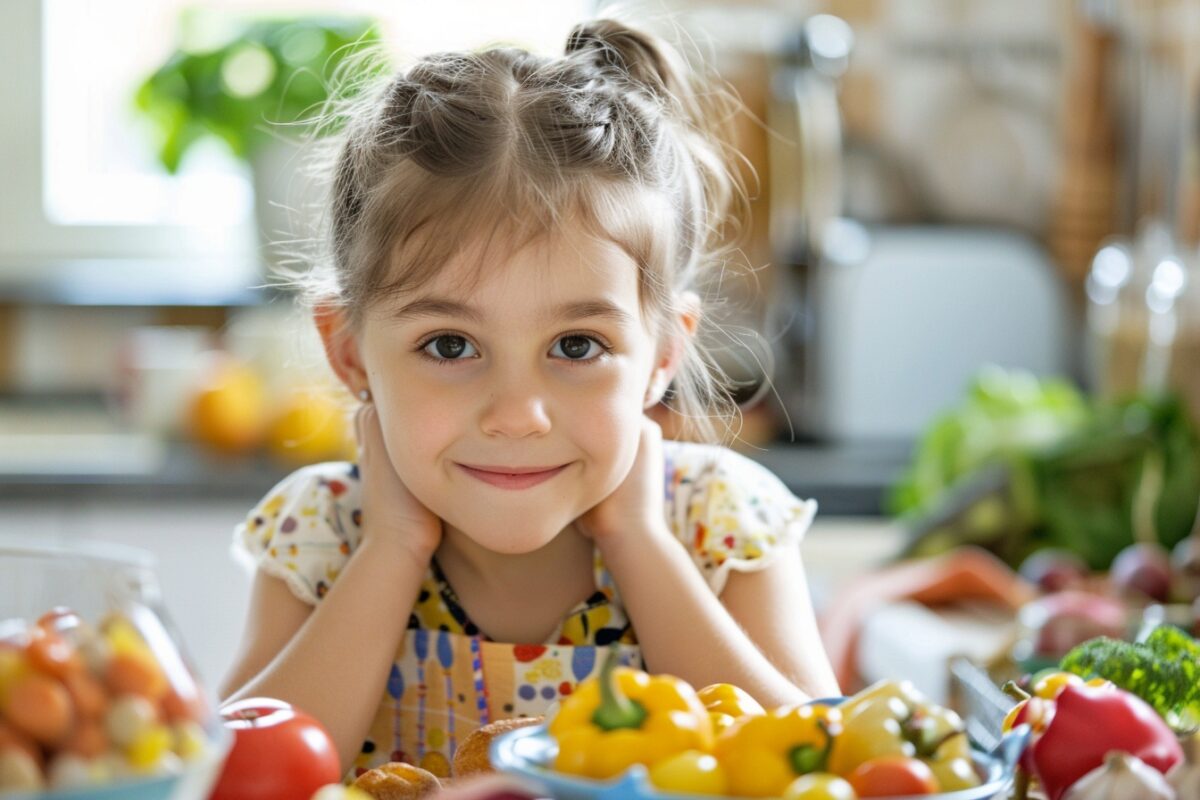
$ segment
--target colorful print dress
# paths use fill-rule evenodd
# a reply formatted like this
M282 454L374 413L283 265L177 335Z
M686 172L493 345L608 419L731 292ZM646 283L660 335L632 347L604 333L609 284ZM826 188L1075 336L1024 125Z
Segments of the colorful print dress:
M594 563L595 592L571 611L545 642L509 643L490 641L467 617L435 560L424 579L377 712L354 768L356 774L389 761L407 761L446 777L457 744L474 729L493 720L545 714L550 706L599 669L603 647L617 646L624 664L642 666L637 638L598 551ZM720 594L731 570L751 571L767 567L784 547L796 546L816 514L816 501L797 499L775 475L756 462L727 448L664 440L665 516L673 533L683 542L714 594ZM295 595L312 606L320 602L359 543L362 518L357 465L338 461L301 468L281 481L234 530L234 549L239 559L285 581Z

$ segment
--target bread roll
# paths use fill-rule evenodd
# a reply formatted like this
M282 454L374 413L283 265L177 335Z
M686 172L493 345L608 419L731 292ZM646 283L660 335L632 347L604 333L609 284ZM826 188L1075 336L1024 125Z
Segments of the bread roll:
M391 762L365 772L354 781L355 787L371 795L376 800L416 800L434 795L443 787L437 777L428 771L416 766L402 762Z
M499 735L517 729L541 724L545 718L541 716L494 721L477 729L467 736L456 749L452 764L452 774L457 778L475 774L495 772L488 757L492 740Z

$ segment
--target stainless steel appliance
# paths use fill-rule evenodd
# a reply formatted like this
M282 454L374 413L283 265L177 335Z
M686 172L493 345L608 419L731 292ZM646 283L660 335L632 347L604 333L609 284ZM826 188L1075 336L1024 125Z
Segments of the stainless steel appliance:
M776 342L775 384L797 440L849 443L914 439L938 412L956 402L975 372L989 362L1042 375L1069 373L1073 359L1071 311L1065 290L1043 248L1029 235L1004 227L862 225L842 217L843 148L836 81L848 62L854 35L843 21L823 14L806 20L786 53L774 81L768 124L778 135L771 137L771 239L780 267L769 317L768 337Z

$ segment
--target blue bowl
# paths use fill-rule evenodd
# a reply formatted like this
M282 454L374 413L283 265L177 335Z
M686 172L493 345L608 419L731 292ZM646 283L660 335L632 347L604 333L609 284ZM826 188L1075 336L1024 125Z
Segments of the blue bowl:
M599 781L554 771L551 766L557 754L557 743L544 724L511 731L496 738L491 745L490 760L498 771L520 777L540 796L563 800L714 800L713 796L662 792L649 782L647 769L638 763L613 780ZM895 797L888 800L928 800L931 796L943 800L989 800L1007 797L1013 783L1016 764L1029 739L1029 728L1023 724L1006 735L991 753L972 748L972 760L984 783L974 788L934 795ZM837 705L844 698L828 698L812 702L830 705Z

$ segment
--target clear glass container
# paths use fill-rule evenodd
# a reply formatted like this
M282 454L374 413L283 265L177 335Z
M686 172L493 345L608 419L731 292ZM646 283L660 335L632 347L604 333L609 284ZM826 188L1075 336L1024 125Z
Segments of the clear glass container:
M163 607L151 556L143 551L93 543L42 546L0 539L0 799L15 800L58 798L78 800L204 800L215 781L233 737L220 722L211 698L206 694Z
M1119 399L1141 392L1156 394L1167 391L1179 394L1195 421L1200 422L1200 269L1196 253L1182 250L1163 223L1152 221L1142 226L1135 245L1120 239L1109 240L1096 254L1086 285L1088 300L1088 364L1091 388L1102 398Z
M1180 395L1194 423L1200 426L1200 255L1193 251L1179 261L1183 269L1181 286L1173 304L1174 324L1175 328L1171 343L1167 373L1167 384Z
M1136 243L1118 237L1105 242L1095 255L1086 283L1087 303L1087 361L1090 387L1099 397L1116 398L1132 395L1140 389L1149 333L1145 293L1150 281L1150 263L1169 247L1169 235L1160 226L1144 227Z

